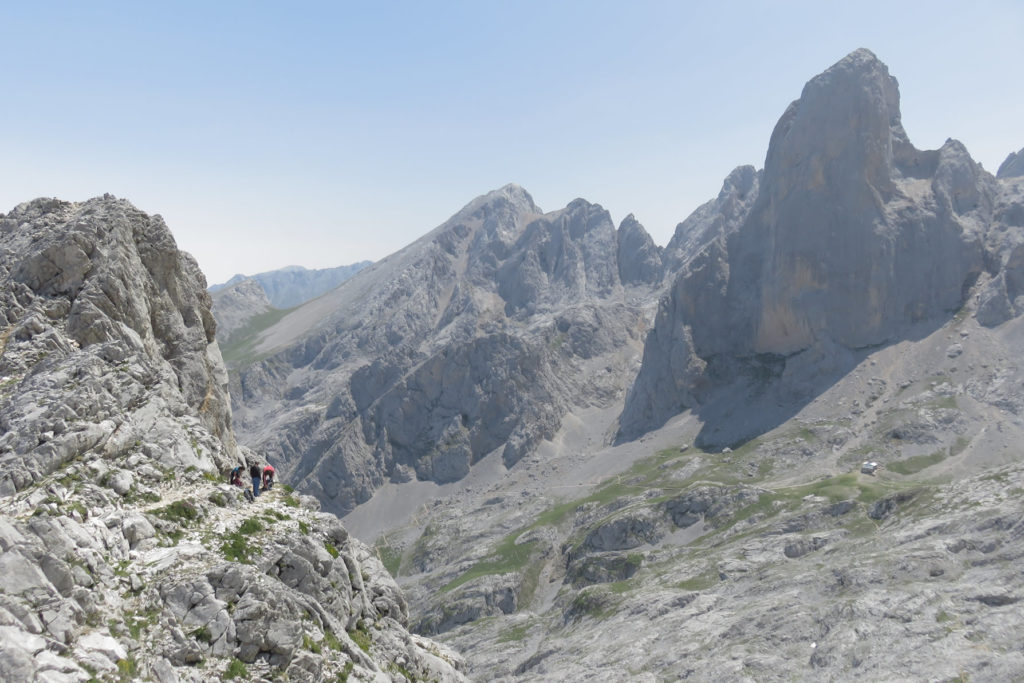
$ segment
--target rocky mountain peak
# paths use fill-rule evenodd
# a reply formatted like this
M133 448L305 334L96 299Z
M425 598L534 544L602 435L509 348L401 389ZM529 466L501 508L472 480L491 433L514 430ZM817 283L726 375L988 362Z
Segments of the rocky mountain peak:
M888 192L891 187L891 172L894 140L897 146L907 139L900 122L898 83L870 50L858 49L806 84L799 99L790 105L773 130L765 163L765 190L781 199L792 192L819 191L823 188L840 191L852 185L856 187L866 184L880 191Z
M534 202L532 196L524 189L518 185L511 183L489 192L473 200L457 213L446 224L456 223L475 220L485 220L490 223L499 222L504 218L515 216L538 215L544 212Z
M746 170L727 180L718 199L699 210L678 228L668 255L689 254L687 263L662 305L645 348L645 360L622 418L625 425L650 425L703 400L712 373L719 382L742 375L783 373L788 381L840 371L842 354L903 338L915 325L934 325L964 304L969 291L984 270L983 237L992 225L1000 190L960 143L952 139L935 151L918 151L910 144L900 122L898 85L884 64L867 50L857 50L806 84L800 98L789 106L774 130L754 201L722 200L738 197L736 181L753 183L754 173ZM993 292L993 320L1005 319L1015 287ZM801 373L795 368L806 361L818 369ZM769 361L774 370L747 367ZM988 261L1014 261L1004 254ZM716 225L699 241L693 236Z
M635 218L633 214L629 214L620 224L617 232L618 264L619 277L623 284L645 283L650 284L659 283L662 279L664 270L661 251L641 224Z

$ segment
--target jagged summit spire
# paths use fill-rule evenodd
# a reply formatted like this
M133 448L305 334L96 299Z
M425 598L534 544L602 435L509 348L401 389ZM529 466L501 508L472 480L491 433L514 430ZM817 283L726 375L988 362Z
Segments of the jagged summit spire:
M765 164L765 190L776 180L784 179L786 186L778 189L786 193L793 188L812 188L824 185L837 188L865 181L877 189L884 190L890 185L894 146L909 145L901 124L898 82L890 75L887 67L870 51L862 48L851 53L806 84L799 99L792 103L780 119L771 137Z

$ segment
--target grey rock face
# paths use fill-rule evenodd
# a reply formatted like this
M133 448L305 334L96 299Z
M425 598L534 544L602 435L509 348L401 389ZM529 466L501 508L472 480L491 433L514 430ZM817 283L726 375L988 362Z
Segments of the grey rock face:
M641 224L630 214L620 224L617 234L619 277L623 284L645 283L655 284L660 282L664 274L661 252Z
M775 128L755 199L744 217L741 209L716 221L737 226L699 244L699 251L684 261L683 270L662 303L645 347L643 366L622 414L622 434L629 435L663 423L669 416L707 400L709 386L760 372L750 364L774 363L784 377L804 374L796 366L812 358L819 371L830 364L842 372L842 354L905 338L915 325L937 325L964 304L971 289L989 268L992 277L978 313L991 324L1016 314L1018 278L1010 234L988 250L985 243L1006 229L1005 215L1014 215L1019 201L1014 189L984 173L959 142L950 140L936 152L914 149L900 124L898 87L885 66L868 51L859 49L807 84L799 100L791 104ZM750 173L735 173L727 187L741 186ZM715 223L700 215L700 224Z
M239 378L234 390L237 423L249 442L274 455L275 465L334 510L348 511L386 482L416 478L444 483L462 479L481 458L498 449L509 467L553 434L571 405L607 405L621 395L635 368L629 361L636 354L648 307L657 292L657 250L638 224L617 231L604 208L578 199L562 210L543 215L523 189L511 185L475 200L439 228L407 248L367 268L329 294L302 306L252 341L253 355L270 357L255 363L238 362ZM631 259L625 268L636 281L627 300L620 276L620 258Z
M212 294L231 288L249 280L254 280L264 292L271 305L279 309L291 308L317 297L334 288L373 262L362 261L349 265L320 269L309 269L299 266L292 266L251 276L237 275L224 284L212 285L208 289ZM214 296L215 302L218 297Z

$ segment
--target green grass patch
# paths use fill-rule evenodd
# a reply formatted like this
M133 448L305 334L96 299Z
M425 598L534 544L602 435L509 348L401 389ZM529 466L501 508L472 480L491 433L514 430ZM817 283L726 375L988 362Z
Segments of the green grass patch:
M693 592L707 590L715 586L720 580L717 571L711 570L701 574L679 582L675 586L682 590Z
M261 356L254 353L259 334L275 324L295 308L288 309L272 309L256 316L249 320L246 325L233 333L222 347L222 355L226 364L244 364L261 360Z
M134 640L139 640L143 632L147 629L157 624L159 617L159 610L155 608L141 615L131 614L125 614L124 623L127 628L128 632Z
M954 457L962 453L971 442L969 438L961 436L956 439L956 441L949 447L949 456Z
M252 558L261 553L260 548L249 544L248 537L264 528L257 520L247 519L240 525L238 530L227 535L221 546L221 551L227 560L243 563L251 563Z
M339 552L334 545L329 542L325 541L324 546L327 552L334 558L339 558Z
M342 651L342 644L334 633L329 629L324 629L324 636L323 640L324 644L328 649L336 651Z
M448 592L468 582L485 575L501 574L522 571L530 559L537 544L534 540L516 545L516 540L524 532L520 531L506 536L489 556L440 589L441 593Z
M283 503L287 506L296 508L300 506L298 499L290 495L286 495L283 499Z
M374 546L379 559L391 575L396 578L398 577L400 572L403 554L401 549L393 547L383 535L377 541Z
M360 620L357 625L356 629L347 632L349 636L364 652L369 653L372 641L370 634L361 620Z
M298 528L301 534L308 535L310 531L309 525L304 521L300 520L298 523Z
M525 639L529 629L529 624L520 624L506 629L499 634L497 638L498 643L520 642Z
M947 452L941 450L930 454L916 456L903 460L890 463L886 465L887 469L902 475L911 475L944 461L948 456Z
M569 615L578 618L585 615L598 619L606 618L616 612L616 602L613 598L612 593L602 586L589 586L579 591L574 597L569 606Z

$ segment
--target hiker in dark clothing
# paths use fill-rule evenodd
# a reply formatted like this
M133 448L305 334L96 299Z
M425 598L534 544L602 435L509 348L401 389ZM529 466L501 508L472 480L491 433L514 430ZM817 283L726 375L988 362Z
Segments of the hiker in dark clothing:
M261 474L261 470L255 462L252 462L249 469L252 480L253 496L256 497L260 494Z
M241 466L233 468L229 476L229 484L240 487L244 487L242 480L242 474L245 469Z

